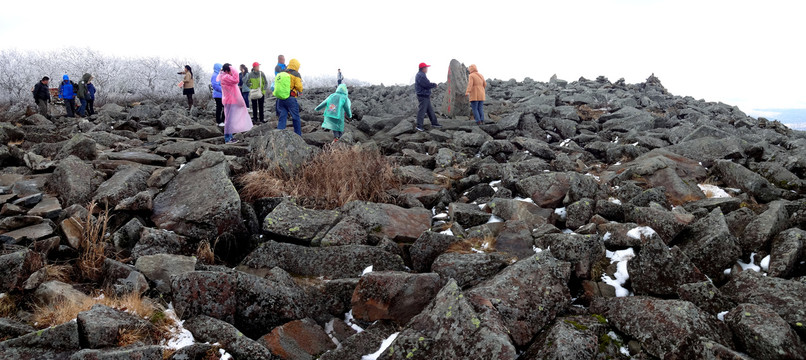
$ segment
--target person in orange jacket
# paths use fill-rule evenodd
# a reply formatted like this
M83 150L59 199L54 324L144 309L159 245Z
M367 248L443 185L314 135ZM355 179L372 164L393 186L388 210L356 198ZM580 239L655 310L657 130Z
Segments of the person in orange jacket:
M484 122L484 102L486 99L486 91L487 83L483 76L479 73L475 64L472 64L468 69L470 73L468 80L467 90L465 95L469 97L474 118L478 125L482 125Z

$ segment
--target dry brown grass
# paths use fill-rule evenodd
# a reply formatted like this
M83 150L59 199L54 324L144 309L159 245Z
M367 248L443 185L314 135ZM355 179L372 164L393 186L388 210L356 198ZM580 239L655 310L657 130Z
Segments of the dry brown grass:
M464 239L462 241L453 243L446 252L452 252L465 254L483 252L495 252L496 237L491 234L484 234L483 236Z
M69 283L72 277L73 268L68 265L57 265L52 264L44 266L46 274L46 281L56 280L65 283Z
M398 187L400 182L394 173L392 164L379 151L364 149L359 147L327 146L322 152L299 168L295 174L289 175L277 169L268 169L252 171L239 178L243 188L240 195L247 201L253 201L261 198L286 196L297 198L301 205L318 208L334 209L354 200L374 202L389 202L391 198L387 191Z
M580 105L577 109L578 115L582 121L596 121L606 112L603 110L595 110L591 108L587 105Z
M109 215L108 209L101 211L96 219L91 215L95 212L97 205L93 202L88 205L88 211L86 219L80 224L82 228L82 238L79 247L79 257L76 264L78 275L83 278L94 282L99 281L102 275L102 269L105 258L106 238Z
M118 330L117 341L119 347L124 347L136 344L141 344L145 342L143 341L152 335L147 329L143 328L137 328L131 329L121 328Z
M76 318L80 312L87 311L97 304L101 304L113 308L135 314L139 317L148 319L158 328L160 332L166 333L173 325L173 321L165 315L159 307L150 299L134 293L118 297L87 297L82 300L77 302L71 301L58 301L51 304L35 307L32 320L37 328L44 328L61 324Z
M17 302L12 297L7 294L3 294L0 298L0 318L12 317L16 315L17 309L17 305L16 307Z
M215 255L212 249L208 240L204 240L200 242L196 252L196 256L199 262L208 265L213 265L215 262Z

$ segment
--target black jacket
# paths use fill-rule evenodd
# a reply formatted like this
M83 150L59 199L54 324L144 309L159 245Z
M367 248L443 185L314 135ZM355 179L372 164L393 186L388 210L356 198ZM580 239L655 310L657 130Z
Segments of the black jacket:
M35 86L32 92L35 100L40 100L50 101L50 95L49 86L44 84L40 81Z
M418 96L431 96L431 89L436 88L437 84L430 82L427 77L425 73L419 70L415 78L415 91Z

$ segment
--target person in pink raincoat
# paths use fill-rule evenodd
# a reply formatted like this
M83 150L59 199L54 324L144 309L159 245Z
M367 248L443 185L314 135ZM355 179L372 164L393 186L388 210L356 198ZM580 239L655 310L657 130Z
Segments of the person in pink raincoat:
M225 63L222 68L217 79L221 83L222 95L222 102L224 106L225 116L225 124L224 128L225 136L225 143L234 143L238 141L233 141L233 134L237 133L246 132L252 128L252 122L244 101L239 85L239 76L230 63Z

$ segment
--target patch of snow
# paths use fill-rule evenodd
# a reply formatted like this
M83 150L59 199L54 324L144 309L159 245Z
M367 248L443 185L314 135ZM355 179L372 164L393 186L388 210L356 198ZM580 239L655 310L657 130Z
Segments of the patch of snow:
M503 222L503 219L497 216L493 215L492 214L488 222L486 223L494 223Z
M514 201L515 200L535 204L534 200L530 198L515 197Z
M600 181L600 177L596 175L589 173L587 173L584 175L592 177L598 182Z
M334 329L335 317L325 324L325 328L324 329L326 333L330 338L333 343L338 347L341 347L341 345L337 338L335 337L334 333L335 333Z
M757 265L755 265L755 259L756 253L751 253L750 258L750 263L745 263L740 260L737 260L738 265L743 269L741 270L752 270L757 272L761 272L761 267Z
M619 138L617 135L615 139L613 142L615 144L617 144L619 140Z
M622 164L620 161L618 163L617 161L614 165L614 166L618 166Z
M435 216L436 215L436 211L435 207L432 207L431 212L432 212L432 216Z
M634 142L636 143L630 144L633 146L638 146L639 142Z
M609 197L608 201L612 203L620 205L622 204L621 200L618 199L613 197Z
M351 327L358 333L360 333L364 331L364 329L354 323L354 318L352 314L352 310L351 310L347 313L345 313L345 320L344 318L345 323Z
M378 351L374 353L362 356L360 360L376 360L394 341L399 334L399 331L391 335L383 341Z
M195 340L191 332L183 327L184 321L179 320L171 303L168 303L168 309L163 313L177 325L173 330L169 338L164 342L164 346L170 349L177 350L194 344Z
M603 237L603 241L606 242L611 238L612 234L610 232L606 232Z
M724 321L724 317L728 312L729 311L724 311L717 314L717 316L718 320L723 321Z
M637 227L628 231L627 236L634 239L640 240L642 236L647 237L649 237L656 233L652 228L645 226L641 226L643 227Z
M5 296L6 298L6 293L0 293L0 299L4 298Z
M361 275L362 276L363 276L369 273L373 272L373 266L371 265L364 269Z
M551 136L549 135L547 135L547 140L551 140Z
M572 140L570 139L566 139L562 141L559 146L562 147L568 147Z
M536 253L541 253L543 250L533 245L533 251Z
M630 354L628 348L625 346L623 346L619 348L620 353L626 356L630 356Z
M232 356L223 349L219 349L220 356L219 360L230 360L234 359Z
M486 205L487 204L477 204L482 211Z
M698 184L698 186L702 191L702 192L706 194L711 194L710 198L729 198L732 196L726 192L726 191L719 187L714 185L704 184Z
M181 164L178 170L179 171L183 170L181 169L187 164Z
M739 194L742 193L742 190L737 188L725 188L724 190Z
M602 274L602 281L614 287L616 291L616 296L621 297L630 296L630 291L622 286L629 280L629 275L627 267L628 261L636 255L632 247L627 249L613 252L609 251L606 251L606 255L611 261L611 263L617 263L617 270L614 274L615 280L606 274Z
M455 236L454 235L451 229L447 229L439 233L442 234L451 236Z
M563 229L562 232L564 234L570 234L574 233L574 231L570 229L566 228L567 229Z
M760 265L761 269L765 271L769 271L770 257L770 255L767 255L761 260Z
M433 216L433 219L438 220L444 220L448 218L449 217L447 213L441 213Z
M563 208L558 208L554 210L554 213L558 215L562 221L565 221L567 217L567 212L565 207L561 207Z

